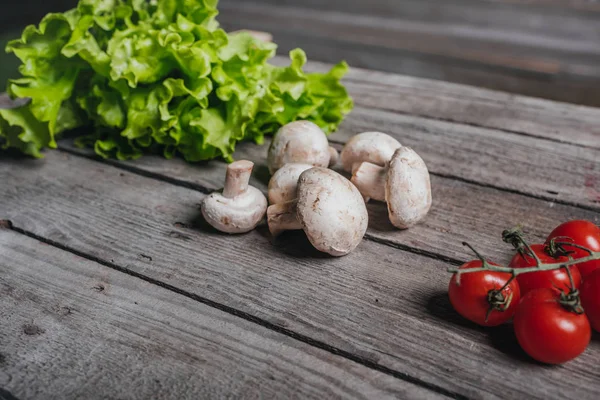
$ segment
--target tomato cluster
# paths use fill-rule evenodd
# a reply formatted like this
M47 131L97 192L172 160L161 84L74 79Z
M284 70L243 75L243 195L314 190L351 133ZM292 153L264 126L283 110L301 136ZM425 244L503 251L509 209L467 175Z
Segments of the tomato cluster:
M600 252L600 228L589 221L573 220L562 224L552 231L544 244L538 244L517 246L517 251L506 270L512 272L494 271L494 263L475 260L465 264L452 276L449 286L450 303L459 314L477 324L484 326L497 326L512 319L516 337L522 349L533 358L543 363L558 364L571 360L583 353L590 341L592 329L600 332L600 260L596 259L578 264L576 260L590 256L591 252ZM565 262L573 266L535 271L535 267L555 265ZM479 268L476 272L463 272L473 268Z

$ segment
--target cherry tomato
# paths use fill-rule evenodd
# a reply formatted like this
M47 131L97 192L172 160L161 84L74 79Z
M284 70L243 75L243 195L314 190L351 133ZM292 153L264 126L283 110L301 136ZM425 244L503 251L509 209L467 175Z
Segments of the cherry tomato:
M600 270L598 270L588 276L583 283L580 292L582 305L589 320L592 326L596 331L600 332Z
M466 319L483 326L497 326L512 318L520 299L520 293L518 283L514 279L502 292L498 292L507 282L511 278L511 274L489 271L478 272L461 274L459 285L456 273L452 276L449 286L449 295L450 301L455 310ZM480 259L463 264L459 269L476 268L483 266Z
M532 290L542 288L553 288L557 287L562 290L568 291L571 287L569 278L565 268L555 270L525 273L518 275L517 278L522 296ZM570 260L566 257L552 258L544 251L544 245L540 244L534 244L530 246L542 263L555 263ZM534 258L529 255L524 256L517 252L508 266L512 268L521 268L532 267L536 265ZM581 276L576 266L571 266L570 269L576 289L580 287L581 281Z
M571 242L588 248L593 251L600 251L600 228L590 221L580 220L572 220L560 225L551 232L546 241L546 245L555 237L557 242ZM584 279L595 270L600 268L600 260L594 260L577 265L581 275ZM568 245L563 245L564 249L568 251L574 251L571 255L575 259L588 256L590 254L585 251Z
M573 359L583 353L591 339L591 329L589 321L585 314L578 314L565 308L560 302L560 293L555 289L542 288L534 290L524 295L517 309L513 320L515 333L518 341L523 350L533 358L541 362L549 364L560 364Z

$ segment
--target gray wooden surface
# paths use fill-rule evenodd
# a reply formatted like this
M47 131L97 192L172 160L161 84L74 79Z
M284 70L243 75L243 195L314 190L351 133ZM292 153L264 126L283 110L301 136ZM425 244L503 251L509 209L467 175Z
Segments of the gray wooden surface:
M356 70L347 83L359 106L331 139L339 146L352 134L364 129L385 130L421 153L433 172L434 205L425 222L407 231L394 230L386 220L383 204L370 204L370 225L366 239L349 257L327 258L313 251L302 233L292 231L273 241L264 225L247 235L229 236L215 232L201 221L198 205L205 194L222 186L225 164L217 161L193 165L152 156L133 162L101 161L87 150L76 149L66 139L42 160L7 157L0 158L0 218L7 229L0 233L0 310L12 319L0 327L0 371L0 386L23 398L76 393L74 388L60 384L69 378L98 392L132 384L120 371L133 369L133 381L154 385L152 379L163 379L170 395L184 397L195 390L208 397L223 397L228 390L236 397L279 397L282 393L304 397L360 397L551 398L597 399L600 395L600 341L596 336L585 354L564 366L548 367L531 362L516 344L510 325L492 330L480 329L457 316L447 301L448 267L473 257L459 243L467 239L494 260L506 261L512 253L499 239L501 230L522 222L534 241L541 240L558 222L581 217L600 223L600 145L600 110L520 97L463 86ZM265 164L266 146L240 145L235 157L256 161L253 184L264 190L269 177ZM53 310L73 305L81 311L65 318ZM97 344L104 359L82 362ZM54 364L38 361L50 355L59 356L60 378ZM376 87L381 97L365 97L369 83ZM429 95L402 97L402 90ZM104 380L93 373L113 369ZM142 368L155 358L160 365ZM114 336L121 338L116 349L112 349ZM40 335L21 334L25 328ZM167 347L155 356L152 349ZM55 386L42 386L57 378ZM249 389L239 383L253 381ZM23 382L35 381L29 390ZM144 394L128 392L133 399Z
M316 348L147 282L9 230L0 228L0 289L0 313L3 317L0 333L0 386L9 389L23 399L111 398L162 399L243 397L315 398L337 397L350 398L439 398L443 396Z
M600 9L597 2L565 1L405 0L251 0L222 0L220 20L228 30L242 27L270 31L283 52L296 47L304 48L311 59L332 62L345 58L354 66L461 83L563 101L600 106Z
M345 58L354 66L462 83L562 101L600 106L600 7L597 1L581 0L364 0L220 0L221 21L227 29L251 28L273 32L282 52L300 46L307 51L311 59L332 62ZM24 25L38 22L45 13L63 11L74 6L78 0L24 0L4 3L0 19L0 32L21 30Z

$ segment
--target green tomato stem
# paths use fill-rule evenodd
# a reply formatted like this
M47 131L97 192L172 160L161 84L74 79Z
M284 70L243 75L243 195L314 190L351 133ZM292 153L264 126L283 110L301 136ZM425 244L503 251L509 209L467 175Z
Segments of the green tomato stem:
M566 242L556 242L555 245L560 246L571 246L585 251L590 254L585 257L574 259L569 256L569 260L553 263L543 263L523 238L519 228L503 232L504 241L512 244L518 251L527 253L535 260L535 266L523 268L514 268L491 264L475 249L469 243L461 243L471 249L476 256L482 263L482 267L465 269L461 269L458 267L451 267L446 270L456 275L457 284L460 284L460 278L462 274L489 271L507 273L513 275L507 283L501 290L503 290L516 276L527 273L555 270L565 268L572 282L572 278L569 269L570 266L594 260L600 260L600 253L574 243Z

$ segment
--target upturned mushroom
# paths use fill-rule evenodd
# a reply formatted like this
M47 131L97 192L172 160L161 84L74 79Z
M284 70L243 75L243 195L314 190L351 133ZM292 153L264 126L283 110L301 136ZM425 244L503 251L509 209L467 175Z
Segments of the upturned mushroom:
M295 163L288 163L276 171L271 178L268 185L268 196L269 204L274 204L281 203L295 199L296 197L297 186L300 175L306 170L312 168L312 165Z
M430 179L427 167L421 157L413 149L406 147L400 147L393 155L387 167L382 167L368 162L364 162L354 168L352 181L367 200L370 199L387 202L389 218L392 224L397 228L404 229L414 225L426 216L432 204Z
M365 132L353 136L344 146L341 153L341 161L343 169L348 172L352 171L354 166L366 161L383 167L388 163L394 153L402 145L394 138L387 134L379 132Z
M261 191L254 187L248 185L254 163L250 161L241 160L232 163L227 166L225 182L222 192L214 192L205 198L201 205L201 211L206 221L217 230L228 233L244 233L253 230L264 216L267 208L267 199Z
M327 167L333 160L333 163L337 162L337 150L329 146L327 138L324 132L315 124L309 121L294 121L283 126L278 130L273 139L269 148L267 162L269 170L272 174L284 165L288 163L302 163L314 166Z
M361 194L353 184L341 175L329 169L321 167L314 167L303 172L298 181L297 196L294 200L269 206L267 210L267 219L270 231L275 237L286 230L294 230L303 229L312 245L318 250L334 256L342 256L351 252L361 241L366 231L368 224L368 213Z

